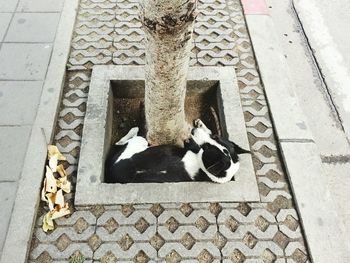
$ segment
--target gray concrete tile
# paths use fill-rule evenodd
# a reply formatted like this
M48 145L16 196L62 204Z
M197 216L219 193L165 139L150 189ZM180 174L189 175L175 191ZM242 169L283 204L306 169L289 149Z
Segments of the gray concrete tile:
M11 216L11 214L15 199L17 187L17 183L11 182L0 182L0 209L1 213L0 222L0 251L3 251L2 250L6 236L9 223Z
M10 43L4 43L1 48L0 53L0 80L43 80L45 77L50 57L52 46L51 44L32 44Z
M20 127L0 127L0 157L0 182L5 181L15 181L19 180L22 169L22 165L24 161L26 151L31 130L31 126L24 126Z
M325 172L325 174L331 195L333 198L336 210L337 213L343 222L346 229L346 235L350 238L350 204L349 200L350 194L349 195L350 183L349 175L350 167L350 163L323 163L322 166Z
M342 219L338 216L332 196L329 191L329 185L323 169L316 144L312 143L303 143L281 142L280 146L285 165L298 209L300 218L303 223L305 234L314 262L348 262L343 260L343 251L349 249L349 243L344 226L341 221ZM336 239L330 238L333 233L337 233ZM320 242L320 240L329 240L326 242Z
M16 8L18 1L19 0L0 0L0 12L14 12Z
M9 24L11 19L12 15L11 13L0 13L0 42L2 41L4 37Z
M33 124L36 114L40 99L42 88L42 81L31 81L27 82L23 81L19 82L13 81L0 81L0 112L1 112L6 114L0 114L0 125L29 125Z
M20 0L20 1L17 8L17 12L59 12L62 10L63 6L64 0Z
M55 37L56 29L59 21L60 15L59 13L16 13L11 23L7 34L4 41L7 42L53 42Z

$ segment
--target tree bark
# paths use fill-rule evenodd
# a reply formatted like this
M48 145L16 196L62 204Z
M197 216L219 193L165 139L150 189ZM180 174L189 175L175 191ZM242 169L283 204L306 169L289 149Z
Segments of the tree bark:
M192 35L194 23L197 13L197 0L140 0L140 17L146 37L145 45L146 53L145 80L145 112L147 131L147 140L151 145L170 144L176 144L181 145L184 139L189 137L190 128L185 119L185 112L184 108L186 91L186 84L190 53L192 46Z

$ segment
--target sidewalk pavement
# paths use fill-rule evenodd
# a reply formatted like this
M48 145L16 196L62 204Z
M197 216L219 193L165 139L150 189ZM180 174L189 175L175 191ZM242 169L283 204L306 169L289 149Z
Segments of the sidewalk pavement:
M346 37L345 24L349 19L345 14L350 5L347 1L338 1L332 5L325 1L310 1L306 2L298 1L290 1L268 0L271 17L275 25L277 35L282 46L282 51L285 56L291 76L295 84L295 90L301 107L308 121L309 126L320 153L325 176L330 193L335 202L336 212L346 228L347 236L350 236L350 194L348 190L350 186L350 146L345 123L350 121L343 113L341 101L350 96L350 92L344 95L338 90L347 85L343 78L339 78L335 75L342 72L340 64L350 63L349 55L346 51L349 47L348 43L350 39ZM320 57L325 55L324 50L336 50L336 52L330 52L330 56L321 62ZM312 39L321 36L328 44ZM303 9L310 10L315 15L305 15ZM343 82L340 86L334 84L334 79ZM348 251L347 258L344 262L350 261L350 251ZM330 74L327 68L331 68L334 74ZM343 76L350 75L349 64L348 73ZM345 37L340 39L342 32ZM310 4L314 5L310 9Z
M22 168L33 123L37 112L42 90L43 83L45 79L59 21L64 0L0 0L0 7L0 131L0 168L0 209L1 213L0 224L0 258L10 218L16 195L18 183L22 173Z
M341 236L327 219L339 219L332 213L332 206L320 211L319 199L328 202L326 193L327 187L323 180L318 180L317 176L321 174L318 154L294 95L286 90L289 86L284 74L285 65L280 58L282 54L270 38L272 28L264 1L244 0L245 8L251 7L245 17L239 0L200 0L199 5L200 13L196 23L194 42L191 58L191 66L234 66L236 70L249 141L252 152L261 202L255 203L202 203L134 204L107 206L78 207L71 217L58 220L56 229L49 234L44 233L41 227L44 208L42 204L38 207L36 224L31 226L35 211L26 211L25 236L8 237L8 254L3 257L13 262L66 262L75 257L85 258L85 262L113 262L119 260L139 262L156 261L178 262L182 260L206 262L294 262L303 263L318 259L317 263L326 262L331 257L337 263L342 256L334 245L332 236ZM9 217L1 225L1 234L5 233L15 197L21 201L22 191L16 196L15 191L21 174L21 180L28 183L30 171L21 171L16 164L23 163L25 150L36 113L54 39L51 29L55 31L59 19L51 21L61 10L27 9L32 8L58 8L57 0L27 0L16 3L0 0L0 8L7 8L0 15L0 20L8 29L1 33L3 42L0 47L0 110L7 113L0 116L0 126L1 161L1 204ZM143 35L137 15L137 0L82 0L79 6L64 88L53 141L67 157L69 177L75 182L86 102L92 66L97 65L113 64L122 65L144 65ZM39 199L39 188L33 188L30 210L37 209L36 203ZM11 218L12 232L17 226L13 222L22 222L23 218ZM297 137L291 125L300 120ZM274 65L278 68L280 75L274 78ZM43 23L41 19L48 13L53 14ZM35 175L38 186L42 177ZM265 29L270 34L261 34L261 28ZM319 187L314 191L307 191L315 185ZM277 96L276 90L282 91L283 96ZM29 12L14 14L15 10ZM291 165L289 159L299 161ZM303 154L295 156L301 148ZM7 174L17 174L16 179ZM277 62L270 67L269 61ZM26 106L17 106L17 101ZM41 35L42 30L49 31Z

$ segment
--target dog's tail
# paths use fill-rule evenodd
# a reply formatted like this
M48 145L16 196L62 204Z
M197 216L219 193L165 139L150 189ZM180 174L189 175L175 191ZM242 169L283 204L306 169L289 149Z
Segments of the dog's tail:
M117 142L116 141L115 145L123 145L127 144L128 141L132 138L136 136L137 136L138 132L139 132L139 128L137 127L133 127L128 133Z

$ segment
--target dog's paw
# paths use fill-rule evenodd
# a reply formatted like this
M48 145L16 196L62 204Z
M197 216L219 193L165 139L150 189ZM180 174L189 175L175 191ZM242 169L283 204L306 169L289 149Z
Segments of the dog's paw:
M194 121L194 125L196 128L200 128L204 126L205 126L203 122L199 119L197 119Z
M207 127L200 119L196 119L194 122L195 127L196 129L200 129L204 131L206 133L210 135L212 134L211 130L208 128Z

